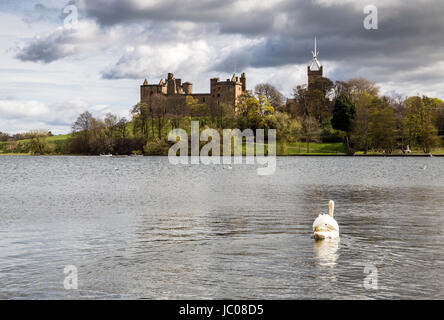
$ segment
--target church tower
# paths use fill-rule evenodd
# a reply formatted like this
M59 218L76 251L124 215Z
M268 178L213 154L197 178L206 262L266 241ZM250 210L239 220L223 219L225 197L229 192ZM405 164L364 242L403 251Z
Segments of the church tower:
M314 47L314 51L312 51L312 53L313 57L310 65L309 65L307 69L308 77L308 89L315 82L319 79L323 77L323 67L319 61L318 62L318 57L319 51L317 51L317 41L315 36Z

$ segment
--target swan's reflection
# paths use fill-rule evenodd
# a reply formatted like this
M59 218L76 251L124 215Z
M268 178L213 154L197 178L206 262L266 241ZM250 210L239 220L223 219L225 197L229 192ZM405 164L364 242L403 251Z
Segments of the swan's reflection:
M321 281L336 282L337 278L334 270L337 263L336 262L338 258L339 238L335 239L329 239L314 241L314 247L316 254L316 258L317 266L321 269L318 275Z
M318 265L322 267L329 267L334 268L335 265L338 258L338 253L337 253L339 246L340 241L338 237L337 239L329 239L314 241L314 246L317 258Z

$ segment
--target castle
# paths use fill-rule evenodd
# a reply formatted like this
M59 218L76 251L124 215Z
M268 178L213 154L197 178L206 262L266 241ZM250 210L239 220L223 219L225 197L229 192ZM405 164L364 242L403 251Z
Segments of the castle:
M193 93L193 85L189 82L182 83L182 79L176 79L172 73L169 73L167 79L161 79L158 84L149 84L146 79L141 87L141 103L145 103L149 104L151 97L155 94L161 94L167 97L183 97L190 96L197 100L199 104L206 104L210 106L219 105L223 104L234 109L236 112L236 108L239 96L247 91L246 86L246 76L244 72L239 79L234 73L232 78L225 81L220 81L219 78L214 78L210 79L210 93Z
M247 92L246 83L246 76L243 72L240 78L233 74L232 78L225 81L220 81L218 77L210 79L210 93L193 93L193 84L189 82L182 83L182 79L175 79L173 73L168 73L167 79L161 79L158 84L149 84L146 78L141 88L140 97L140 102L150 104L151 97L156 94L161 94L167 97L183 97L184 101L187 96L190 96L197 100L199 104L205 104L209 106L219 106L224 105L233 108L237 113L237 105L239 96ZM318 60L317 42L315 37L313 56L311 64L307 67L308 83L308 89L316 82L323 77L323 67ZM294 102L294 99L288 99L286 104Z

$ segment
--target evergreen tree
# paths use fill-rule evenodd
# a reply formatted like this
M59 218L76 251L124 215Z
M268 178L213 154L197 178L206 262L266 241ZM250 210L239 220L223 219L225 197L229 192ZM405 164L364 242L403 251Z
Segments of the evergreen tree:
M350 139L350 135L353 129L355 116L356 116L356 110L355 106L351 101L346 95L341 95L336 99L333 112L333 117L331 121L332 127L337 130L345 132L346 143L348 150L349 154L353 154L354 150L351 148Z

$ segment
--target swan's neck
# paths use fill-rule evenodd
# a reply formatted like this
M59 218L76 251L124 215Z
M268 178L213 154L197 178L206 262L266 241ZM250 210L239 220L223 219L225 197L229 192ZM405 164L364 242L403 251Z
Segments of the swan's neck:
M334 201L330 200L329 205L329 214L332 218L333 217L334 211Z

